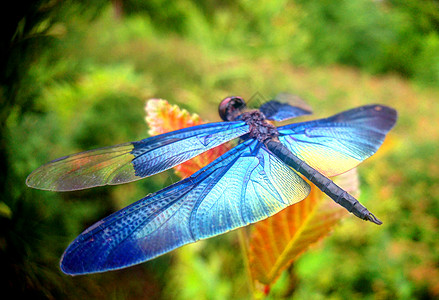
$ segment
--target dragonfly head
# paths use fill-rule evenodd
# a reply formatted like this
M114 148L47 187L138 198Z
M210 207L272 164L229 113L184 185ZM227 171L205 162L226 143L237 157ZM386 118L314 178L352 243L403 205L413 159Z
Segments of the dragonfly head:
M235 96L231 96L233 97L228 97L223 100L222 101L219 106L219 114L221 118L225 121L232 121L236 119L236 117L240 115L242 111L246 108L246 104L243 98Z

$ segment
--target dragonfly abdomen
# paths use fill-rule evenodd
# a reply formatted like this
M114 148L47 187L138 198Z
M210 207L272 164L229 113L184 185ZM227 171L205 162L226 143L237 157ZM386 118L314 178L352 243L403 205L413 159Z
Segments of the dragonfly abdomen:
M383 223L371 213L360 202L347 192L337 185L331 180L307 164L292 153L282 143L272 140L266 143L267 148L283 161L285 163L303 175L338 204L345 208L356 216L364 220L368 220L379 225Z

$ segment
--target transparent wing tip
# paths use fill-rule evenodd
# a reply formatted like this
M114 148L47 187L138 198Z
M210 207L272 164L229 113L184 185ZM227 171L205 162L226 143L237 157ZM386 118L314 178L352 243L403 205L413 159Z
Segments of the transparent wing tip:
M288 93L280 93L276 95L275 100L289 104L295 107L297 107L309 113L310 115L313 112L311 106L307 103L303 99L296 95Z
M40 179L41 176L40 176L35 172L39 170L37 168L37 170L33 172L27 177L25 182L28 187L43 190L53 190L45 184L42 183Z

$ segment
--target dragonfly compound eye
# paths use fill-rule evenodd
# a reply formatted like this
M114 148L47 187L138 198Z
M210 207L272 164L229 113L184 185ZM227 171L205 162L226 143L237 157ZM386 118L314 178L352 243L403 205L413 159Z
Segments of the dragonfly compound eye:
M244 99L240 97L233 96L231 97L226 98L220 103L219 108L219 114L223 121L233 121L241 112L246 106Z

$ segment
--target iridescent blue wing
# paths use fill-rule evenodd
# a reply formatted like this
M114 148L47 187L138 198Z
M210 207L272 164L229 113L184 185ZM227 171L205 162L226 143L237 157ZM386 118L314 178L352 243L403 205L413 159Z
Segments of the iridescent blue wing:
M345 172L353 168L376 152L383 142L387 133L395 124L397 117L396 111L392 108L380 105L368 105L343 112L328 118L313 121L291 124L277 128L280 134L279 139L290 151L312 167L328 177L337 175Z
M259 109L265 116L268 120L277 121L283 121L289 119L298 117L304 115L311 114L312 112L311 108L300 98L294 95L283 93L278 95L272 100L265 103L261 105Z
M121 184L133 181L164 171L192 158L201 153L247 133L250 128L243 122L222 122L199 125L148 138L141 141L128 143L84 152L60 158L40 167L30 174L26 181L28 186L44 190L61 191L67 191L83 189L97 186Z
M255 140L249 140L234 148L191 176L158 192L152 194L98 222L80 235L66 250L61 261L61 269L68 274L81 274L105 271L122 268L146 261L168 252L183 245L220 234L266 218L278 212L284 208L305 198L310 191L310 187L301 177Z

